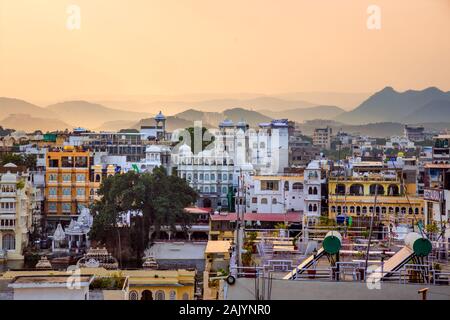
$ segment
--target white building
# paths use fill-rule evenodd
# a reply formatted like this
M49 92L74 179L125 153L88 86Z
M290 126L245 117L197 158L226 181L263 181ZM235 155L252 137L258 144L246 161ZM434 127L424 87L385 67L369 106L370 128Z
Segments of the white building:
M305 219L304 224L310 225L318 222L322 212L322 196L326 196L326 193L322 194L324 187L327 183L326 172L328 165L327 160L315 160L310 162L304 172L304 217Z
M29 238L29 234L32 230L32 223L33 211L36 204L35 200L36 194L35 189L30 182L28 173L11 173L11 171L16 171L17 167L13 164L8 164L3 167L9 171L0 175L0 251L6 253L7 260L23 260L23 249L28 245Z
M247 213L286 213L290 211L304 211L303 176L297 175L288 176L284 175L268 176L264 176L250 176L245 178L246 201L245 199Z

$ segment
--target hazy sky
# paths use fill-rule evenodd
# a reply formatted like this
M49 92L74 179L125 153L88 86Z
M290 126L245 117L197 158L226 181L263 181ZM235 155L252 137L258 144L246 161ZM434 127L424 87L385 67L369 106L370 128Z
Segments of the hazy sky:
M132 95L203 93L232 93L245 92L270 94L285 92L320 91L347 92L372 92L388 85L400 90L437 86L450 91L450 0L159 0L0 0L0 96L16 97L35 101L56 100L71 97L98 96L104 98ZM381 30L368 30L367 25L367 9L373 3L381 8ZM78 5L81 10L81 29L69 30L66 25L69 15L66 11L70 4Z

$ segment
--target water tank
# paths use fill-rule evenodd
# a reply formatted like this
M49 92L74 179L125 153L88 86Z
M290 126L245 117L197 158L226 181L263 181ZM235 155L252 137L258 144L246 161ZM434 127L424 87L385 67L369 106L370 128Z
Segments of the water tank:
M341 247L342 239L342 237L340 233L336 231L331 231L326 234L326 235L323 241L322 245L326 253L330 254L334 254L338 253Z
M428 256L432 249L432 246L431 241L419 234L415 232L411 232L406 235L405 240L405 245L407 246L414 251L415 255L419 257L423 257Z

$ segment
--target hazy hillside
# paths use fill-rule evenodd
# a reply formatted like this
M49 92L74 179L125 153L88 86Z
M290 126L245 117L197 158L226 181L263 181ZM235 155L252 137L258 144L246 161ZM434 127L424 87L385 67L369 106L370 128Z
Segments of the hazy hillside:
M133 127L136 125L136 121L118 120L114 121L108 121L104 123L100 126L94 129L94 131L119 131L122 129L128 129Z
M336 106L317 106L315 107L306 108L300 109L294 109L281 111L271 110L263 110L260 112L272 118L287 118L287 119L299 122L316 119L325 119L323 120L333 119L346 111Z
M55 118L57 117L54 113L49 110L40 107L30 103L23 100L17 99L12 98L0 97L0 121L5 118L12 114L27 114L34 117L49 118Z
M77 127L77 126L84 127L91 129L99 127L105 122L121 120L130 121L137 121L140 119L151 116L147 113L140 113L120 110L109 108L105 106L84 101L68 101L65 102L54 104L47 107L47 109L51 111L58 116L58 118Z
M200 120L206 123L210 126L217 127L220 122L226 119L232 120L234 122L238 122L244 120L252 127L256 127L259 123L263 122L267 122L273 119L259 112L254 111L241 108L234 108L232 109L227 109L221 113L217 112L204 112L192 109L176 114L176 117L191 121L195 121Z
M336 105L341 107L346 110L351 110L357 107L364 101L369 97L370 97L372 93L350 93L328 92L294 92L290 93L284 93L273 95L275 97L283 99L292 100L297 100L308 101L317 105Z
M0 125L6 128L11 128L16 130L20 130L30 132L37 130L48 131L71 129L73 127L62 121L57 119L43 118L33 117L27 114L12 114L0 121Z
M391 87L387 87L373 95L354 110L340 115L335 118L338 121L346 123L356 123L358 124L393 121L404 122L406 117L415 112L434 100L450 100L450 92L444 92L434 87L431 87L421 91L411 90L403 92L397 92ZM450 121L450 119L443 119L440 121Z
M450 100L435 100L430 102L423 107L417 110L405 118L405 122L411 123L430 122L440 122L444 120L450 121Z

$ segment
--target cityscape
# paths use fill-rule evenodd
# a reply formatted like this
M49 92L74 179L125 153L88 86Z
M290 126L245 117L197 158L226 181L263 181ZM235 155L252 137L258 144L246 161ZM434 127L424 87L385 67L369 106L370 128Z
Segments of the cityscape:
M449 29L435 36L443 38L430 71L419 80L410 75L422 68L417 65L400 75L390 71L378 76L376 67L358 79L351 70L345 83L329 70L304 82L290 78L289 68L297 68L297 60L281 53L278 68L286 74L286 86L280 87L278 75L263 82L256 72L251 80L235 70L209 69L208 63L191 58L194 49L186 42L185 71L198 67L181 91L177 75L185 82L185 75L171 64L182 65L175 52L167 58L170 46L159 38L135 46L146 52L162 49L164 55L151 56L147 62L155 68L147 80L140 82L141 70L118 90L114 79L124 78L143 61L139 49L118 60L117 52L74 62L83 71L72 70L78 85L57 76L61 62L78 44L82 49L83 39L102 30L106 18L120 13L115 4L95 22L90 21L94 11L88 1L66 7L47 6L49 11L63 9L68 24L41 36L45 39L67 31L74 47L48 54L56 60L46 66L52 70L44 74L39 63L21 66L21 59L0 50L0 58L7 62L0 89L0 300L174 300L195 301L352 300L450 300L450 64ZM172 2L132 5L129 24L116 35L130 45L129 31L140 37L154 32L130 27L150 23L132 20L145 15L143 7L157 6L162 18L167 10L193 22L181 34L195 34L203 24L197 18L211 15L209 4L192 13ZM352 17L362 10L364 32L388 32L394 29L388 15L397 5L380 0L380 5L355 6ZM6 0L6 24L0 28L4 48L17 49L24 36L32 46L34 40L19 31L20 5ZM244 30L223 42L233 60L233 45L249 50L249 31L259 44L258 31L240 24L242 16L232 14L235 2L221 9ZM428 10L449 27L449 2L437 0ZM240 306L233 311L237 315L269 315L270 306ZM283 14L292 18L287 11L275 13L264 7L257 14L280 20L278 28L284 28ZM316 12L325 5L300 1L288 4ZM408 10L416 19L425 1L414 0ZM214 309L193 309L192 314L210 317ZM255 58L254 62L269 73L272 65ZM279 50L289 50L276 28ZM174 91L166 89L166 77L173 77ZM100 48L110 42L104 33L101 43L90 43ZM101 68L112 60L110 74L105 76ZM385 44L394 51L407 44ZM218 53L207 45L214 63ZM374 52L381 60L392 53ZM238 56L235 65L251 62ZM45 15L46 24L60 23ZM15 77L11 66L16 64L19 76ZM157 91L143 90L145 82ZM178 314L187 316L190 304ZM188 1L194 9L202 1ZM333 22L322 30L327 36ZM254 9L244 4L241 13ZM305 42L313 46L316 42L306 37ZM177 42L189 41L180 34ZM386 17L377 14L388 8ZM336 10L344 10L336 4L330 5ZM415 52L418 61L423 53Z

